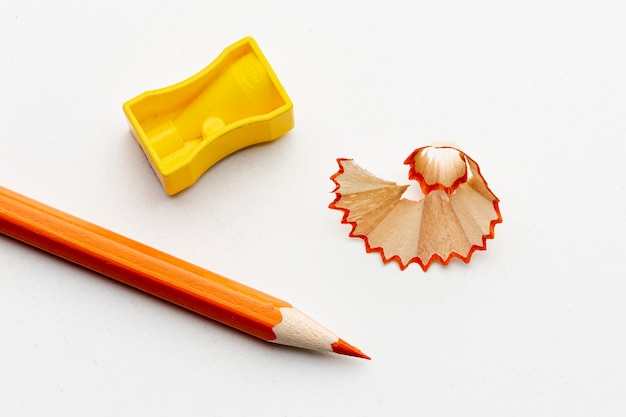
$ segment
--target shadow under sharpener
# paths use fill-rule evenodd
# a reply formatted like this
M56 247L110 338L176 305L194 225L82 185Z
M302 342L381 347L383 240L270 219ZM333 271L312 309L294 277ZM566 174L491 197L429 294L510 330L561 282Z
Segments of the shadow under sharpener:
M232 153L245 147L276 139L294 127L293 104L255 41L249 36L226 48L218 58L197 74L177 84L157 90L146 92L126 102L123 107L129 122L131 132L142 149L166 192L173 195L194 184L199 177L217 162Z

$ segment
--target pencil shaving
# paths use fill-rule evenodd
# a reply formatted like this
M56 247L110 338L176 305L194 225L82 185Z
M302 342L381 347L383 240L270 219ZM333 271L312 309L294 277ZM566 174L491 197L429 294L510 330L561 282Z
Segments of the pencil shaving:
M377 177L359 166L352 159L338 159L339 171L331 177L336 186L334 190L336 198L328 207L344 212L342 223L353 225L349 236L363 238L368 252L378 252L385 263L396 260L403 271L413 262L419 264L425 272L435 260L446 266L455 256L468 264L474 251L486 249L486 240L493 238L495 225L502 221L497 198L488 187L477 164L463 152L451 146L436 147L430 146L416 149L405 161L409 167L409 179L417 180L425 197L418 201L402 198L409 185L400 185Z

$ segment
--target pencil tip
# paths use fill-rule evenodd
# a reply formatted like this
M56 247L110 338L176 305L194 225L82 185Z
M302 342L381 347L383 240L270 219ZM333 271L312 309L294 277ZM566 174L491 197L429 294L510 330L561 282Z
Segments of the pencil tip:
M352 356L362 358L369 360L372 359L366 355L357 348L349 344L342 339L338 339L338 341L332 344L332 349L335 353Z

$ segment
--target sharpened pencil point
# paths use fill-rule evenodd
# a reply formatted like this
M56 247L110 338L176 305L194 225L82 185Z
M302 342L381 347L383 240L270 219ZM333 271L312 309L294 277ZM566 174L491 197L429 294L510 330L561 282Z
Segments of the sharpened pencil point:
M335 353L352 356L366 359L371 361L371 358L363 353L357 348L349 344L342 339L339 339L336 343L332 344L332 348Z

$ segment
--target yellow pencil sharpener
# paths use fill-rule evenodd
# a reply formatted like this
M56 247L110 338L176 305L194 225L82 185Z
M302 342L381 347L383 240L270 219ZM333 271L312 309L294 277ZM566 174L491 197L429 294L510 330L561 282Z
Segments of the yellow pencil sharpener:
M131 132L142 149L165 190L169 195L173 195L192 185L200 176L221 159L245 147L276 139L294 127L293 104L254 39L247 37L226 48L219 57L200 72L185 80L169 87L146 92L124 103L123 108L129 122Z

